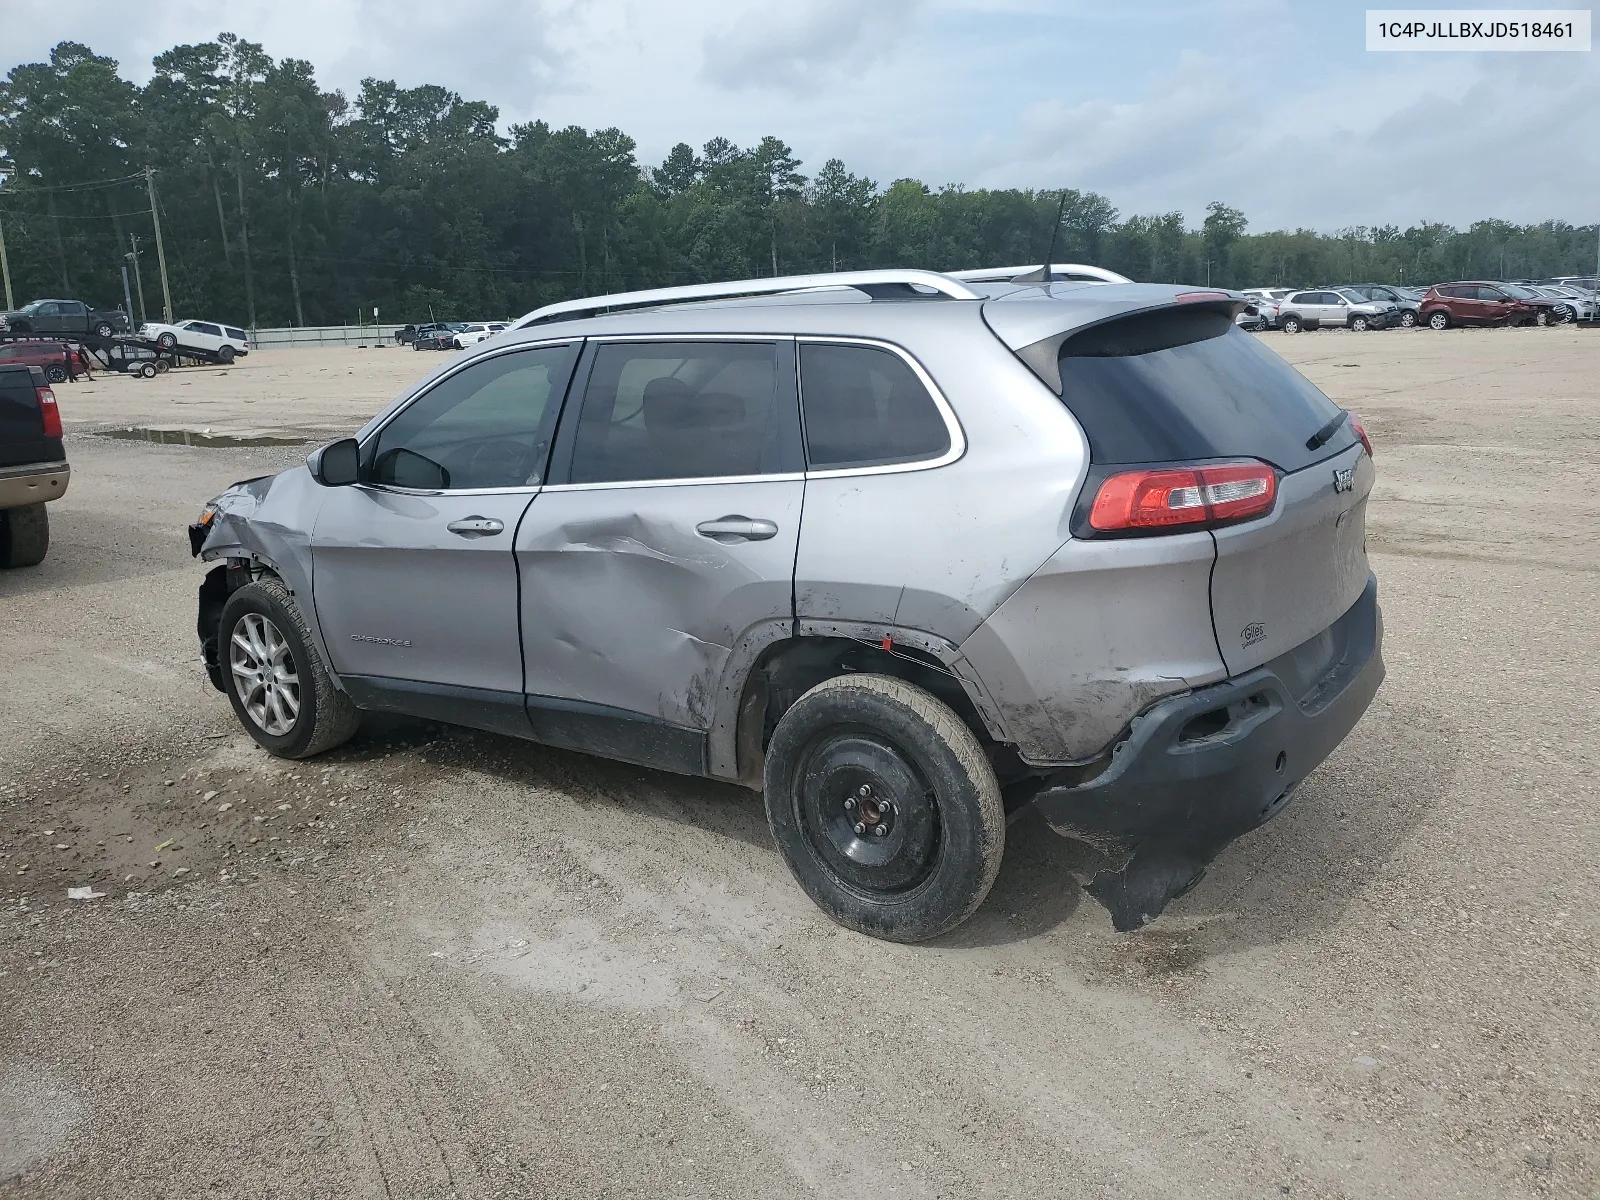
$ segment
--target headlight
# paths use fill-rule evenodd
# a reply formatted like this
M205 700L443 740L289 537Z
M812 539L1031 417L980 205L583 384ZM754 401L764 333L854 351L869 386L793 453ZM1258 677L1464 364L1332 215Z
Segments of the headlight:
M197 520L197 524L204 526L208 526L213 520L218 510L214 503L208 502L203 508Z

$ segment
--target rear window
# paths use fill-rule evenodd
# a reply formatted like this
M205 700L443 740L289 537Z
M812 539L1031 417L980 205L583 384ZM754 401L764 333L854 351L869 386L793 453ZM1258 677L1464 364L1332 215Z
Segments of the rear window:
M1144 314L1095 326L1066 340L1058 357L1064 400L1084 429L1096 464L1131 464L1243 457L1259 458L1292 472L1348 447L1355 439L1347 424L1324 445L1311 451L1306 442L1340 411L1317 387L1255 338L1238 328L1225 311L1180 309Z

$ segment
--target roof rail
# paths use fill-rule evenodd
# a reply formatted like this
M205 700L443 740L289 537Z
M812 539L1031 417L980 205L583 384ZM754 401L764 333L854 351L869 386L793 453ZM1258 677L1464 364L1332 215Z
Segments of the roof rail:
M1050 269L1053 282L1058 275L1065 281L1120 283L1132 283L1130 279L1115 272L1092 265L1065 263L1052 263ZM971 282L1007 282L1021 275L1039 272L1040 263L1019 266L971 269L944 273L956 279Z
M816 274L681 286L609 294L559 302L534 310L513 323L516 329L556 320L575 319L615 309L646 307L721 299L851 287L875 298L915 297L930 292L948 299L977 300L985 298L951 276L930 271L886 269Z

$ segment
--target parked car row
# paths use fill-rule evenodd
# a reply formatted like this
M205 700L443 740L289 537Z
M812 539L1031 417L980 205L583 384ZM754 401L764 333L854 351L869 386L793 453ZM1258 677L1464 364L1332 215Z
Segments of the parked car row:
M507 329L506 322L433 322L419 325L407 324L395 332L395 341L400 344L411 344L414 350L458 350L478 343Z
M1327 326L1361 332L1394 327L1411 328L1421 323L1439 331L1457 325L1546 325L1596 320L1600 307L1595 290L1584 285L1597 281L1581 277L1540 282L1458 281L1421 289L1367 283L1305 289L1279 288L1250 288L1242 292L1252 300L1251 308L1238 315L1237 322L1248 329L1277 329L1291 334Z

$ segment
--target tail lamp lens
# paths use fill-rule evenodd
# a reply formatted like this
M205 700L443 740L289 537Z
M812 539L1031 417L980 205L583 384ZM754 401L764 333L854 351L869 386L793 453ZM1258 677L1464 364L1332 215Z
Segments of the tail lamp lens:
M40 408L45 438L58 439L63 436L62 424L55 396L52 389L48 387L41 387L36 389L37 400Z
M1093 529L1103 532L1138 530L1201 528L1255 516L1271 511L1276 499L1277 473L1264 462L1241 462L1191 467L1169 467L1121 472L1106 479L1097 493L1088 520Z
M1369 456L1373 456L1373 446L1362 419L1359 414L1352 412L1347 417L1352 430L1360 440Z

